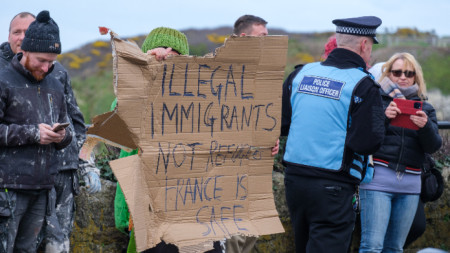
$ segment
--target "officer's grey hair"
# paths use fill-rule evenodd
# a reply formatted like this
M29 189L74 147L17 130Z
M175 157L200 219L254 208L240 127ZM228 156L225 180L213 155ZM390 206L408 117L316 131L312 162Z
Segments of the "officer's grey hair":
M359 45L360 41L365 37L359 36L357 36L349 34L336 33L336 42L338 47L348 47L354 49L356 49Z

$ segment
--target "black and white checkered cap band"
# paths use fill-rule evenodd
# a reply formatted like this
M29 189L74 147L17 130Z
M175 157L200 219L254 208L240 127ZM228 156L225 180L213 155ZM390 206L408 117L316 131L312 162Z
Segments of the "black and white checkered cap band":
M376 32L376 27L375 29L367 28L348 27L346 26L336 26L336 32L339 33L352 34L364 36L375 36Z

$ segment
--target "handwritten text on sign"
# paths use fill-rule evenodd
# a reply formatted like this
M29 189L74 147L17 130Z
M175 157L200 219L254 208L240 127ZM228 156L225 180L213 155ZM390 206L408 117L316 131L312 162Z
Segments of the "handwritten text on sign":
M157 134L168 134L167 125L174 125L174 133L187 133L202 132L204 127L208 128L212 138L215 131L222 131L226 129L238 131L245 131L252 127L255 130L272 131L277 125L276 112L273 107L273 102L263 103L255 103L253 92L246 92L245 81L245 64L236 68L239 70L233 70L233 63L226 67L218 66L214 68L205 64L194 66L187 64L181 68L173 64L170 69L165 63L161 81L161 97L173 98L167 101L163 99L161 104L150 103L152 139ZM158 116L161 121L160 133L155 133L155 112L160 112ZM175 70L183 73L182 78L176 80L182 84L175 87L174 78ZM269 127L261 127L260 121L269 119ZM226 78L216 76L224 73L226 74ZM187 76L194 71L194 77ZM193 98L197 98L199 102L193 102ZM249 103L241 103L241 101L252 101ZM217 72L224 69L227 71ZM238 76L237 81L234 76Z
M138 157L118 162L112 167L122 187L133 218L138 250L143 250L159 242L161 238L167 242L183 246L219 239L238 233L260 235L283 232L274 204L271 179L273 159L270 155L270 149L278 138L281 107L281 90L288 39L284 37L269 38L248 38L241 43L242 38L232 38L217 52L215 57L170 57L162 62L146 58L136 49L118 40L114 40L117 53L117 88L118 105L117 114L132 134L132 138L141 151ZM138 171L130 167L130 163L134 164ZM137 176L130 182L130 174Z
M165 173L164 211L168 212L189 209L197 206L195 221L204 227L203 236L207 236L211 233L216 234L216 230L220 230L222 234L231 235L225 221L232 221L233 230L244 231L248 230L245 225L239 224L243 218L244 206L241 202L247 201L248 190L246 169L241 168L243 160L261 160L261 151L258 147L243 143L222 143L214 138L214 133L226 130L248 132L252 130L272 131L277 126L276 113L273 109L273 102L263 103L255 103L254 93L246 90L245 65L221 65L213 67L206 64L190 65L186 64L179 67L175 64L170 65L164 64L160 85L160 100L151 103L151 120L152 138L169 134L182 135L190 133L200 133L206 130L212 139L208 142L200 141L189 143L158 142L158 154L154 174ZM224 174L220 169L231 166L240 168L233 176ZM202 171L204 175L198 176L184 176L190 171ZM225 195L234 195L232 203L224 204ZM262 127L257 123L270 120L270 127ZM160 124L160 132L155 131L155 121ZM184 175L180 178L176 176L180 170ZM214 169L214 174L205 174ZM207 157L203 156L207 149ZM196 151L200 151L200 157ZM194 97L197 101L193 102Z

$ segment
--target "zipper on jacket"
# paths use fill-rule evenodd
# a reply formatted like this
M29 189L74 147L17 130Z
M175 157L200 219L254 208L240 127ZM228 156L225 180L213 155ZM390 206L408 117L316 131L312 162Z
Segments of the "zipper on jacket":
M398 180L399 178L400 180L403 175L400 176L398 170L403 153L404 145L404 128L402 128L401 131L402 135L401 133L401 145L399 157L397 161L396 167L395 169L397 176ZM405 173L404 171L403 173Z
M52 125L56 123L54 114L53 101L52 94L48 93L50 94L47 94L48 98L50 113L49 111L50 114L51 122Z
M36 166L38 167L36 171L35 176L42 179L42 175L46 175L45 170L46 164L44 164L45 162L41 159L45 159L45 154L46 146L48 145L43 145L39 144L38 147L38 157L36 162ZM42 116L42 113L46 111L44 107L44 102L41 95L41 85L38 84L37 91L38 91L39 109L38 113L39 117L38 124L45 123L45 122Z

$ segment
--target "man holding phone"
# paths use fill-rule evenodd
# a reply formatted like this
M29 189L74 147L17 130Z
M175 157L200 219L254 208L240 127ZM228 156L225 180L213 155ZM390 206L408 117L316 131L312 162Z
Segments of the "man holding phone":
M70 123L60 123L62 124L57 124L52 130L52 131L57 132L61 130L66 128L66 127L70 125Z
M94 193L101 190L101 183L99 177L99 170L96 168L93 160L85 161L78 158L79 151L85 139L86 128L84 122L84 118L79 108L71 86L71 81L66 69L59 62L55 61L50 76L56 78L64 88L68 118L66 124L60 124L51 130L55 132L70 125L69 129L72 133L72 141L69 146L55 153L60 164L55 164L59 172L55 179L55 191L51 191L50 196L54 203L54 207L51 213L47 215L46 220L42 229L39 241L43 240L45 245L46 252L58 252L69 251L69 240L73 225L74 213L75 209L74 204L74 196L79 193L79 179L78 171L83 178L88 193ZM13 58L15 54L21 51L21 44L24 39L26 30L36 17L32 14L28 12L21 12L13 17L10 23L8 41L0 44L0 69L7 67Z
M55 152L70 144L72 137L71 131L67 129L53 130L59 124L67 121L66 103L64 97L64 88L57 79L49 75L54 69L54 65L57 55L61 53L61 43L59 37L59 28L50 15L48 11L42 11L26 30L25 36L21 44L21 52L13 56L11 63L0 71L0 219L0 246L4 252L36 252L37 237L42 226L47 209L48 194L54 183L58 161Z

